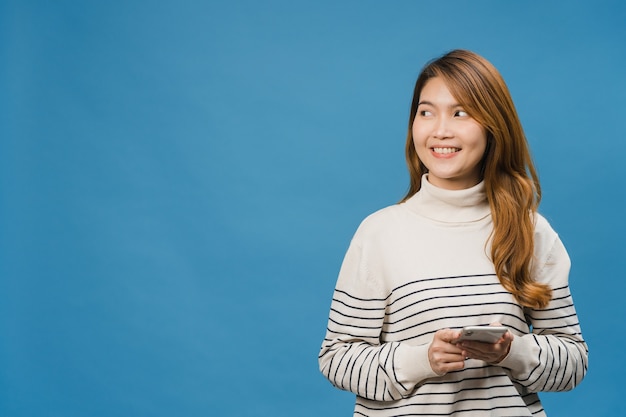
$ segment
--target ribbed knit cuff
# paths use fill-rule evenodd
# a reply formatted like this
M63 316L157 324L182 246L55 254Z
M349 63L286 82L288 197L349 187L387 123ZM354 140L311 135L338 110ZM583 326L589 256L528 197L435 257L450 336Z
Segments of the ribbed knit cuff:
M532 336L533 335L525 335L523 336L516 336L512 341L508 355L500 362L494 365L509 369L517 374L526 374L532 371L538 364L538 351L539 349Z
M395 352L394 365L396 376L401 383L405 386L413 386L428 378L440 376L432 370L428 357L428 352L429 344L416 346L401 342Z

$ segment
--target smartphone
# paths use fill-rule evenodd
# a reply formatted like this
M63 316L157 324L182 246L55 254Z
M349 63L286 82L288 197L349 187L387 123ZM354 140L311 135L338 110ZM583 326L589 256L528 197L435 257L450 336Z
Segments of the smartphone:
M477 341L489 343L494 343L501 338L508 329L502 326L465 326L461 331L461 336L456 342L467 340Z

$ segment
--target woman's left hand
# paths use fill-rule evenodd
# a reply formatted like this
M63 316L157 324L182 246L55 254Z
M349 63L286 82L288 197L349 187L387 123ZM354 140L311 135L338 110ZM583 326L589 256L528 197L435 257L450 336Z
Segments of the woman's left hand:
M492 364L496 364L502 361L509 353L511 344L514 339L514 335L508 330L496 343L489 343L474 341L463 341L457 345L463 350L463 354L466 358L477 359ZM492 323L491 326L501 326L501 323Z

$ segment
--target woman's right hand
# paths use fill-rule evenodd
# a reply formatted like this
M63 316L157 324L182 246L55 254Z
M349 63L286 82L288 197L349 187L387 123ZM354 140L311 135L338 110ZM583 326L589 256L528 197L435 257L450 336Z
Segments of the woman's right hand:
M449 329L441 329L436 332L428 350L428 356L431 368L437 375L442 376L449 372L463 369L465 365L465 358L462 349L451 342L458 340L461 331Z

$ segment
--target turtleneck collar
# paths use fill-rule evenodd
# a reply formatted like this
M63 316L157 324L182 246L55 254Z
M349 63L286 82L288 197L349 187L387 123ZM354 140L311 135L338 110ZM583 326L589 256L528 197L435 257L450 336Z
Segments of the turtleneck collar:
M490 214L490 207L486 195L484 181L470 188L461 190L448 190L437 187L428 182L428 174L425 174L422 178L420 190L405 202L407 208L423 216L435 221L447 223L464 223L475 222L483 219Z

